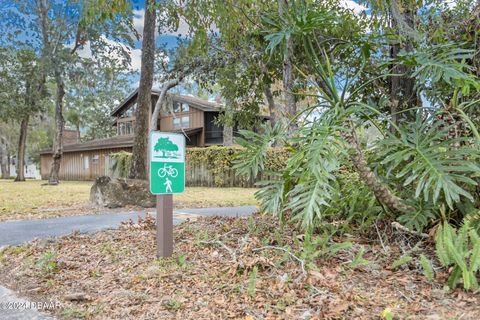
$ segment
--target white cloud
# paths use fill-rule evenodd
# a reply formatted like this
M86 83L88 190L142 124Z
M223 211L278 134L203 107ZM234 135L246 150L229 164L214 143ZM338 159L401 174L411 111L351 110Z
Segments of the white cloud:
M143 9L139 10L133 10L133 15L134 13L133 20L133 25L136 31L140 34L144 33L143 32L144 18L145 14L145 10Z
M367 10L367 7L364 6L352 0L341 0L339 4L348 9L350 9L357 15Z
M145 13L145 9L142 9L138 10L133 10L133 25L136 31L142 36L143 32ZM175 36L188 34L190 28L189 27L188 23L182 18L180 18L180 20L178 30L174 31L168 30L161 31L163 35L175 35ZM156 30L156 36L159 36L158 30ZM165 18L165 13L161 13L164 15L162 18Z
M108 39L103 36L103 41L105 41L109 46L114 47L120 47L124 49L129 55L131 60L130 69L132 71L139 71L141 68L141 49L132 48L126 45L116 41ZM92 58L92 52L90 42L88 42L76 51L79 57L88 59ZM118 52L114 51L110 53L112 58L116 58L120 60L123 59ZM73 48L73 44L72 44L67 47Z
M132 70L135 71L140 71L141 67L141 49L130 49L131 67Z

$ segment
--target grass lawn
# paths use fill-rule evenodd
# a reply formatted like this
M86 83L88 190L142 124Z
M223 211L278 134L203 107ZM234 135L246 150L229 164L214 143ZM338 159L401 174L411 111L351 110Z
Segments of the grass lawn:
M92 182L63 181L59 186L42 186L46 181L30 180L23 182L13 182L13 180L0 180L0 221L18 219L30 219L69 215L85 214L108 210L91 207L89 203L89 195ZM174 196L175 207L207 207L248 205L257 204L253 195L256 189L236 188L215 188L189 187L184 194Z

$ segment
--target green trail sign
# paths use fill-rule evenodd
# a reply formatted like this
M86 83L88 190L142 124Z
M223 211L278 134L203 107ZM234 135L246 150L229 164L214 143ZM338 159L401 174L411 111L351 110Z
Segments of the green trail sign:
M184 192L185 186L185 138L182 134L168 133L155 131L150 133L150 189L151 193L159 195L164 194L174 194Z

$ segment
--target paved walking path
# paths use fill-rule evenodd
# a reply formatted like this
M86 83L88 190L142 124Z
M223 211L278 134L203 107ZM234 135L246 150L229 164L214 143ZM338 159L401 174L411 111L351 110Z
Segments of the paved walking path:
M0 223L0 247L7 245L17 245L31 241L37 238L47 238L67 235L75 231L83 233L90 233L106 229L113 229L118 227L122 221L127 221L131 219L137 221L139 217L144 218L147 211L131 211L133 212L113 213L62 217L45 219L10 221ZM223 216L236 217L249 215L258 210L255 206L243 206L239 207L207 208L187 208L174 210L174 224L178 224L192 216Z
M137 221L139 217L143 218L148 213L145 211L131 211L133 212L98 214L93 215L73 216L34 220L0 222L0 247L7 245L16 245L31 241L38 238L48 238L66 235L78 230L83 233L90 233L106 229L111 229L116 228L124 221L132 220ZM34 308L32 308L30 302L19 297L12 291L4 287L0 286L0 320L49 320L54 319L44 315ZM174 224L178 224L184 221L188 218L202 216L221 216L236 217L247 216L257 211L256 206L242 206L240 207L206 208L196 209L187 208L174 210ZM13 310L13 306L18 307Z

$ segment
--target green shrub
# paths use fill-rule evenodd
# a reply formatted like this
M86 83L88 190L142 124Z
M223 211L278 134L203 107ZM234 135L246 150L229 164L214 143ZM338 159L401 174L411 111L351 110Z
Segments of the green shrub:
M235 175L240 175L240 173L235 166L235 161L239 156L241 154L245 152L245 148L233 147L211 146L213 147L199 148L187 148L186 153L186 161L187 167L203 164L214 175L214 185L218 187L225 184L223 173L233 170ZM265 165L262 172L277 172L282 170L288 157L288 150L281 148L269 148L266 151L266 158Z
M224 173L228 173L232 170L235 175L239 175L234 163L241 153L245 152L245 148L235 147L210 146L212 147L202 147L186 148L186 160L187 170L193 166L198 165L205 165L214 178L214 186L220 187L225 185L224 177ZM283 169L289 154L287 150L283 148L269 148L266 152L266 156L264 172L277 172ZM113 172L122 178L128 177L132 159L132 153L124 151L119 151L121 152L113 153L109 156L114 160L112 167Z
M118 174L119 177L123 178L127 178L129 173L132 162L132 153L124 151L118 151L120 152L110 154L110 158L114 161L112 166L112 170L114 174Z
M43 253L41 257L38 260L36 264L37 268L39 269L43 272L47 274L49 274L54 273L58 271L58 269L56 261L57 254L51 251L46 251L48 252Z

